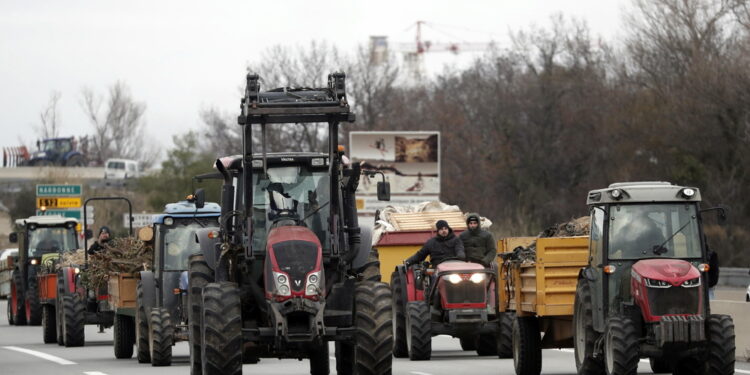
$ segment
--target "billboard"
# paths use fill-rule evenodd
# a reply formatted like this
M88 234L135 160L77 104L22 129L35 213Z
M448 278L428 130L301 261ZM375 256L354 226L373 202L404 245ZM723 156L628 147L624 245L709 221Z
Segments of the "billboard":
M440 194L440 141L439 132L412 132L391 131L387 132L350 132L350 155L353 162L361 164L363 169L382 171L391 186L392 200L391 204L419 202L438 199ZM370 213L389 204L388 202L378 202L376 198L376 183L382 179L379 175L371 179L363 177L358 188L358 208L361 212Z

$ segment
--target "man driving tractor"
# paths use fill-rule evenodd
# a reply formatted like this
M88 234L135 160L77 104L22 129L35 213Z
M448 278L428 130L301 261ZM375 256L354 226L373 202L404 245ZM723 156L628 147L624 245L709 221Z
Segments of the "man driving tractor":
M438 220L436 223L437 235L426 242L422 248L404 262L408 266L413 265L426 259L427 256L430 256L432 266L434 267L446 260L451 259L465 260L466 256L463 242L458 238L445 220Z

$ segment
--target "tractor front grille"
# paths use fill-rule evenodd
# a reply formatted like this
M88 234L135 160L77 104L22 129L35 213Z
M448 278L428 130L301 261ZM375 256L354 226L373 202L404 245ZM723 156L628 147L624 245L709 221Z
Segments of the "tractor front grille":
M486 286L485 282L475 283L468 280L464 280L456 284L451 283L446 280L443 281L445 288L445 302L452 304L475 303L486 303L486 294L485 292Z
M306 276L309 272L313 271L316 265L318 254L317 252L318 248L316 244L312 242L296 240L290 240L277 243L273 245L273 249L276 261L281 271L285 272L289 275L291 288L296 291L300 291L304 289L306 280Z
M674 286L667 288L647 288L648 292L648 299L652 316L658 316L684 314L698 314L700 311L700 292L702 287L696 287L688 288L680 286Z

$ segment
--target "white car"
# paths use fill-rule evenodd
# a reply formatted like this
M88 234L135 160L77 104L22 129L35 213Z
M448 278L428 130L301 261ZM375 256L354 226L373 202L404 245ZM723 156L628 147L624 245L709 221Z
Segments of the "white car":
M120 179L137 178L141 176L141 172L137 161L128 159L108 159L105 164L105 172L104 179Z

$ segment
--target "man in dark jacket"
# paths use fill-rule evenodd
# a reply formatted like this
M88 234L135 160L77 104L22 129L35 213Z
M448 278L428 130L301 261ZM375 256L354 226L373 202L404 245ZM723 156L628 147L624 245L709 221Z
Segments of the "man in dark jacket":
M436 223L437 235L426 242L422 248L415 254L407 259L405 262L407 266L415 264L424 260L429 255L433 268L447 259L454 258L461 260L465 260L465 254L462 241L455 235L445 220L438 220Z
M478 214L472 213L467 216L467 230L461 233L459 237L463 243L466 255L467 261L470 262L480 263L486 267L490 267L495 263L497 254L495 240L492 234L487 231L480 228L480 218Z
M106 226L102 226L99 232L97 241L90 246L88 250L88 254L91 255L98 253L105 249L105 243L109 242L111 233L110 229Z

